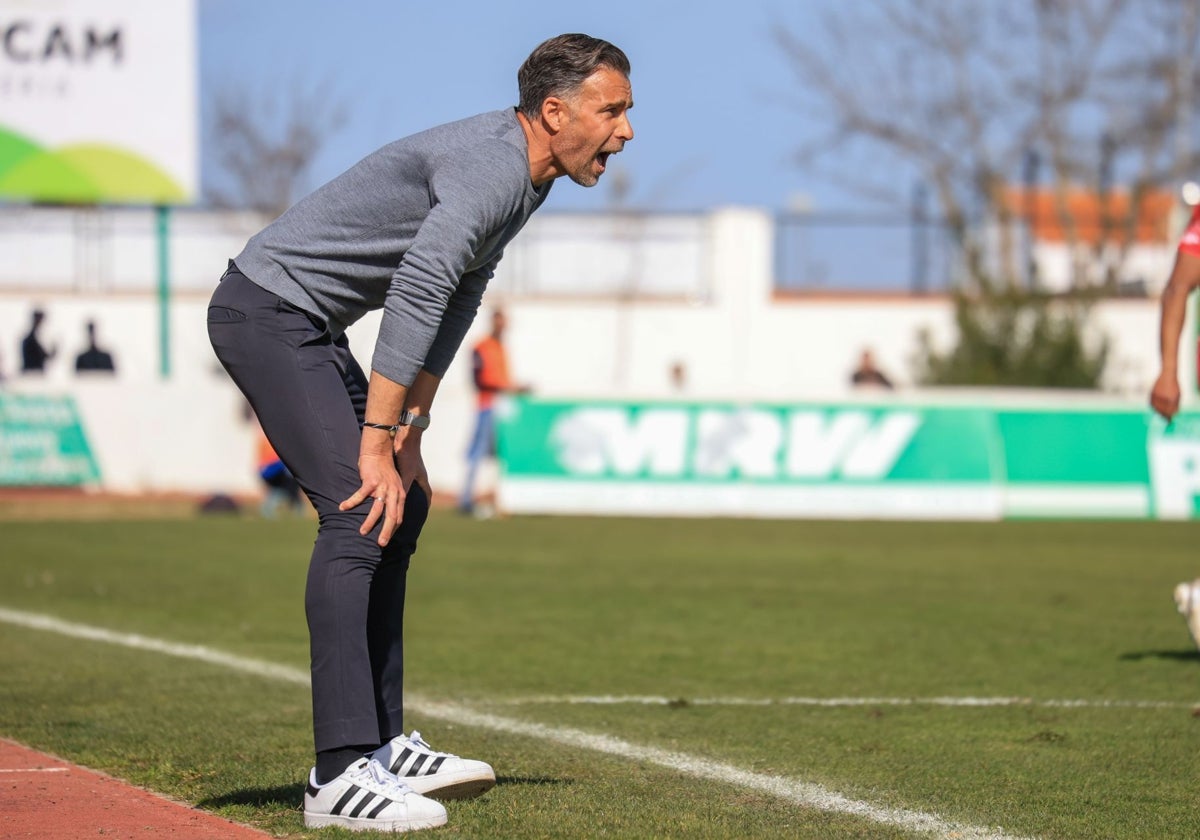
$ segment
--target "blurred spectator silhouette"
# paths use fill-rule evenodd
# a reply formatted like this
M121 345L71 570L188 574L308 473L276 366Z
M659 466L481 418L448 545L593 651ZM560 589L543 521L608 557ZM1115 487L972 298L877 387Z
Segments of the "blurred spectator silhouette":
M684 394L687 389L687 370L685 365L682 361L676 360L671 365L669 369L669 379L672 392L678 395Z
M861 353L858 366L851 375L851 382L855 388L875 388L892 389L893 385L889 378L876 366L872 351L868 348L864 348Z
M76 372L115 372L115 366L113 357L111 353L100 348L96 341L96 325L94 320L89 320L86 325L87 339L88 344L86 349L76 357L75 366Z
M473 380L477 395L476 422L467 453L467 472L458 507L462 513L481 513L488 508L476 509L475 484L479 468L486 457L496 457L495 420L495 407L497 396L506 393L528 393L530 387L514 385L510 375L507 354L503 344L503 337L507 324L506 314L498 308L493 312L491 333L475 345L473 352Z
M21 373L45 373L45 364L57 354L57 348L48 349L42 345L38 333L46 317L45 311L39 309L34 309L31 316L31 325L29 331L22 341L21 348Z
M257 448L257 463L259 476L266 486L267 492L259 509L265 518L274 518L281 509L298 514L303 513L301 491L298 483L274 450L259 425Z

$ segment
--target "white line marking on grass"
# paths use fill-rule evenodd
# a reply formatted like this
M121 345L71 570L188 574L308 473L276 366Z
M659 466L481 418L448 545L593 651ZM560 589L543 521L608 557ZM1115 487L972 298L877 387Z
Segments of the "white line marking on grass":
M724 697L699 698L629 695L578 696L574 695L537 695L496 700L497 704L513 706L532 705L643 705L743 706L760 707L783 706L840 707L895 706L990 707L1112 708L1127 709L1174 709L1199 707L1200 703L1139 700L1036 699L1025 697L847 697L839 698L793 697L774 698Z
M530 737L664 767L694 777L762 792L804 807L851 816L910 831L963 840L1027 840L1004 833L1001 828L982 827L949 821L935 814L900 808L890 808L850 798L815 783L749 771L734 765L680 752L668 751L578 729L527 722L480 712L461 705L418 699L408 705L419 714L459 724ZM308 674L298 669L226 653L197 645L187 645L60 620L51 616L0 608L0 620L17 626L195 660L254 675L297 684L308 684Z
M815 783L749 771L730 764L680 752L669 751L572 728L531 723L479 712L456 704L425 701L420 704L419 711L426 716L466 725L546 740L562 745L594 751L667 768L694 777L762 792L807 808L859 817L876 823L946 838L969 840L1029 840L1004 833L1002 828L981 827L950 821L935 814L900 808L889 808L850 798Z
M93 626L64 621L47 615L13 610L0 607L0 621L24 627L87 640L105 642L128 648L150 651L204 662L233 670L286 682L309 685L311 680L307 671L264 661L246 658L198 645L181 644L135 634L121 633Z

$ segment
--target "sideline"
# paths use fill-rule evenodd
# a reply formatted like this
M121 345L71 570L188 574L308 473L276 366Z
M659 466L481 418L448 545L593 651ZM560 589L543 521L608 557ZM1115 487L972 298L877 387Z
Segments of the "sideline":
M804 807L858 817L875 823L954 840L1031 840L1004 833L1003 828L978 826L950 821L936 814L914 810L880 806L861 800L852 799L816 783L748 771L740 767L681 752L670 751L572 728L533 723L481 712L463 705L409 696L408 707L415 713L453 723L536 738L561 745L590 750L663 767L694 777L765 793ZM209 663L232 670L290 683L309 685L309 674L299 669L248 658L197 645L179 644L146 636L116 632L104 628L61 620L52 616L0 607L0 621L11 625Z
M1136 700L1038 699L1023 697L843 697L839 698L793 697L771 698L725 697L698 698L631 695L535 695L489 701L496 705L511 706L536 705L641 705L690 706L742 706L757 707L790 706L824 707L921 706L977 708L1012 707L1127 709L1200 709L1200 701L1193 703L1169 701Z

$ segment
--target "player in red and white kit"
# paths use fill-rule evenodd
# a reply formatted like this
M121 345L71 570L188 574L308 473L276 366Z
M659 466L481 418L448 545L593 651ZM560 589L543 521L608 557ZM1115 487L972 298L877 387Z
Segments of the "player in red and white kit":
M1150 400L1152 408L1170 422L1179 409L1180 391L1177 365L1180 339L1185 318L1187 301L1191 291L1200 285L1200 205L1197 205L1180 242L1174 268L1162 296L1160 336L1161 350L1161 371L1152 389ZM1178 584L1173 591L1178 612L1184 617L1195 644L1200 647L1200 578L1193 581Z
M1150 398L1151 406L1168 421L1179 411L1180 389L1178 378L1178 366L1179 344L1185 318L1188 295L1200 284L1200 205L1197 205L1179 244L1175 265L1161 299L1161 322L1160 331L1161 371L1153 387Z

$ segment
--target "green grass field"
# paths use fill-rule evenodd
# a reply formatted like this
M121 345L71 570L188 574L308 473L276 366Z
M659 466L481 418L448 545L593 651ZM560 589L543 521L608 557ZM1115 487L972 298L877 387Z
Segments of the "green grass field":
M1200 717L1200 659L1170 598L1173 584L1200 574L1195 528L1188 524L1116 523L895 524L522 518L482 523L435 511L409 576L407 688L425 706L444 701L507 720L610 737L787 780L811 782L879 808L908 809L1014 836L1053 838L1183 838L1200 836ZM284 836L305 836L299 806L311 739L307 688L206 663L0 623L0 734ZM0 606L304 668L308 658L301 592L313 521L185 520L0 522ZM450 824L429 836L473 838L676 837L823 838L923 836L860 816L808 808L761 791L694 776L634 757L417 713L410 720L436 747L491 760L501 783L482 799L449 805ZM786 698L938 698L1027 698L1024 704L973 707L875 702L827 707L780 702ZM670 703L570 702L569 698L662 697ZM699 701L719 698L778 702L759 704Z

